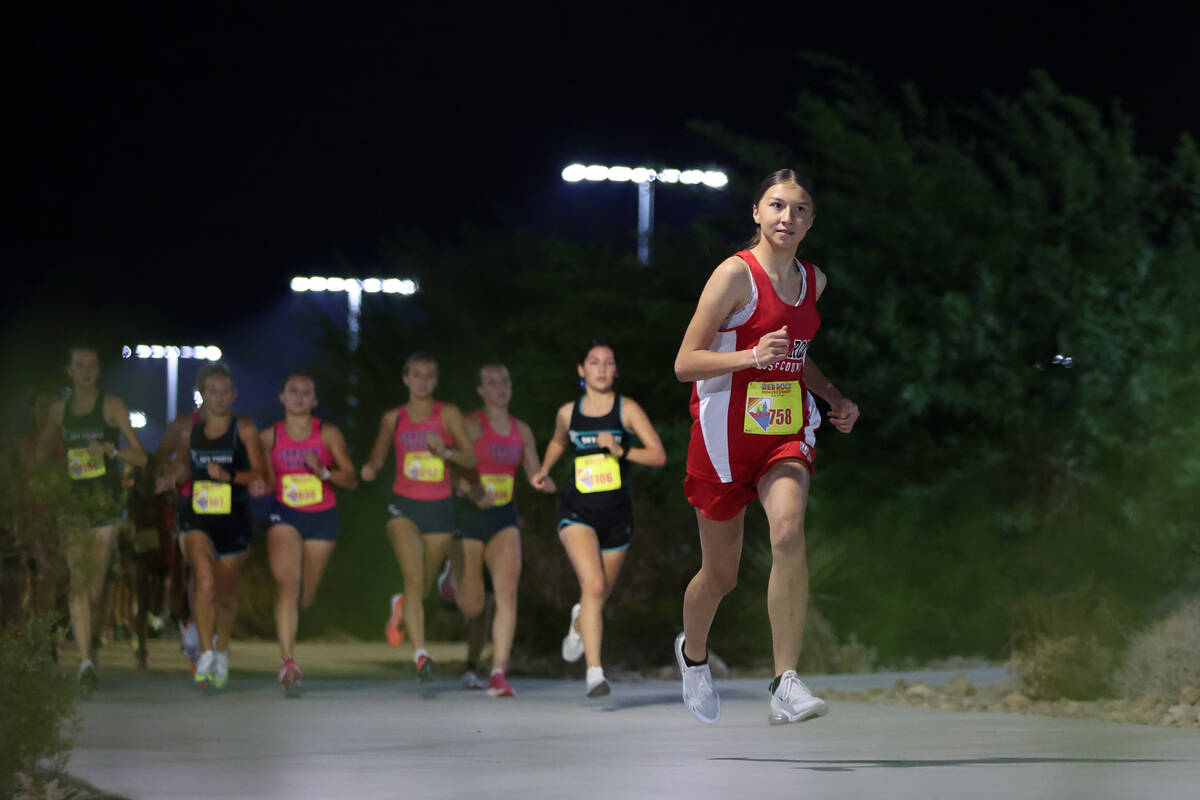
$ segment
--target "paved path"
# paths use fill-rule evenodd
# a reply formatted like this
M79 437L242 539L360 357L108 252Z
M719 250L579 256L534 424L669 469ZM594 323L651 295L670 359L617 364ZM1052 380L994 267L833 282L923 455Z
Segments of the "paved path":
M581 680L513 679L517 699L496 699L460 689L452 679L421 686L410 678L311 677L303 698L285 700L269 676L237 672L222 693L200 693L179 672L137 673L110 669L101 691L80 706L83 725L68 771L103 790L132 798L332 797L479 798L747 798L1194 798L1200 796L1200 736L1195 731L1018 715L931 711L837 702L826 718L798 725L769 727L763 679L719 680L724 714L716 726L699 725L682 707L676 681L617 682L610 698L586 700ZM842 689L862 688L863 681L890 686L895 676L818 676L809 684ZM996 671L971 675L979 683Z

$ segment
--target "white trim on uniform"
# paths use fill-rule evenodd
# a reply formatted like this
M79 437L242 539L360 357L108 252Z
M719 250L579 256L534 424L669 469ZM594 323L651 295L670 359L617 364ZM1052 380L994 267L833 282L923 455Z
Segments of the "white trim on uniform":
M719 479L724 483L732 482L729 448L729 415L732 381L732 372L717 377L696 381L696 388L699 404L698 416L708 457ZM713 352L734 352L737 342L736 331L719 331L708 349Z

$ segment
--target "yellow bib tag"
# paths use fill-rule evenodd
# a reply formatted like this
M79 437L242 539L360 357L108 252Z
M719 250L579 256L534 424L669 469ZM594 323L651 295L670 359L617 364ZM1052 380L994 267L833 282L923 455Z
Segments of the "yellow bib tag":
M310 473L283 474L281 482L282 486L282 499L285 505L294 508L300 508L317 504L323 501L323 483L317 476Z
M68 450L67 454L69 475L73 480L79 480L96 478L107 474L103 458L95 458L89 449L85 447Z
M503 506L512 501L514 483L513 476L502 474L481 474L480 477L482 485L492 499L494 506Z
M773 382L750 382L747 387L744 434L779 435L796 434L802 429L804 418L804 392L798 381L777 381Z
M444 461L428 451L410 451L405 454L403 469L405 476L412 480L423 482L440 482L444 480L445 470Z
M194 481L192 489L192 509L196 514L217 515L226 515L232 512L232 499L231 484L222 482L210 481Z
M581 493L590 493L612 491L621 489L621 475L619 461L611 453L596 453L590 455L575 457L575 487Z

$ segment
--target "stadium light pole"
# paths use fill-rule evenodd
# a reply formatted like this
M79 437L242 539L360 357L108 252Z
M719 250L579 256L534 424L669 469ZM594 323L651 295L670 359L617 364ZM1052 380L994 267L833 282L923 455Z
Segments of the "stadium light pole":
M638 259L643 266L649 263L650 242L653 231L654 201L654 187L656 183L680 183L690 185L703 185L713 189L720 189L728 185L728 178L724 172L713 170L686 170L670 169L656 170L644 167L636 167L589 165L576 163L565 167L562 172L562 179L568 183L612 181L637 183L638 189Z
M299 276L291 278L290 287L293 293L345 293L347 298L348 349L352 355L356 353L359 345L359 323L363 293L374 294L378 293L411 296L417 291L417 283L411 279L389 278L370 278L304 277ZM349 374L350 392L347 398L349 407L353 409L357 407L356 387L357 383L357 373L354 359L351 357Z
M186 359L204 360L214 362L219 361L222 355L221 349L215 345L201 346L148 345L140 344L135 346L124 346L121 353L122 358L153 359L165 359L167 368L166 379L166 401L167 405L166 422L172 422L176 415L178 388L178 363L181 358Z

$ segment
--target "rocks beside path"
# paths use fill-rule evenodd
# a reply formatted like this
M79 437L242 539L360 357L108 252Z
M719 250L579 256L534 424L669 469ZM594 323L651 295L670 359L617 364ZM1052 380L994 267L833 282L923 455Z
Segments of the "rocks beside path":
M911 683L901 678L889 689L878 688L862 691L850 691L827 689L815 693L828 701L862 702L941 710L1035 714L1048 716L1083 719L1097 719L1116 722L1200 729L1200 687L1185 686L1174 704L1150 695L1137 699L1104 699L1091 701L1061 700L1034 700L1021 693L1015 685L1009 682L975 687L962 672L943 686L935 687L922 682Z

